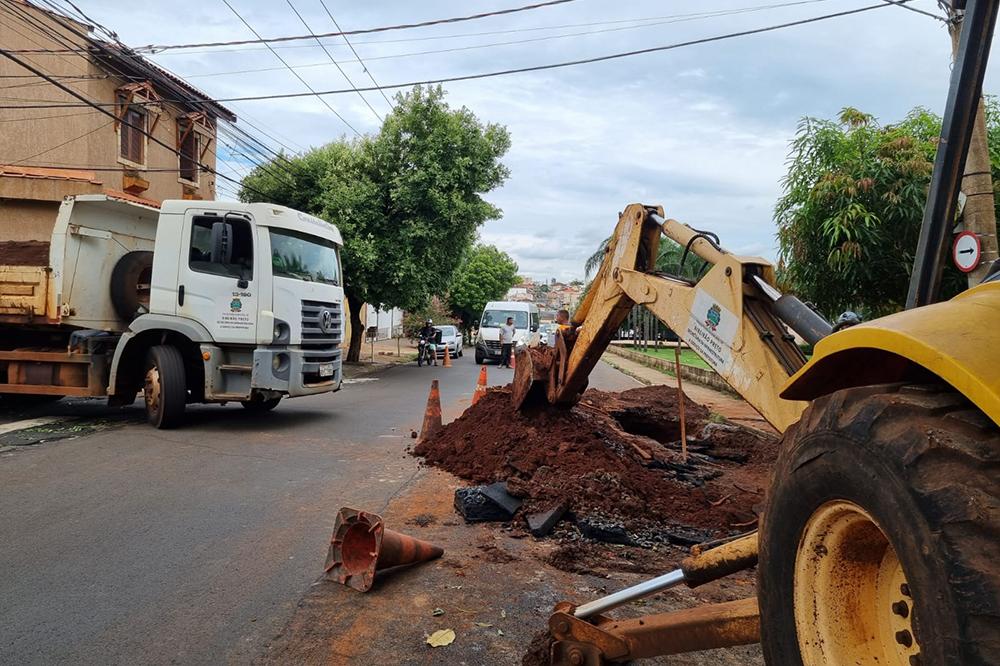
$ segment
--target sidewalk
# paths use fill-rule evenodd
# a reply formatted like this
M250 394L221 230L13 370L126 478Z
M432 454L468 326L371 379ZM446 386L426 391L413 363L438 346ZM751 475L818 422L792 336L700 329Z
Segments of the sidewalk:
M714 412L737 424L775 436L780 434L747 403L739 398L690 381L683 381L684 393L693 400L704 405ZM676 389L676 380L673 376L613 353L606 352L601 360L641 382L648 385L665 385Z
M374 361L372 343L366 341L362 345L359 363L344 363L344 379L354 379L391 366L410 362L416 358L416 347L407 339L398 340L398 355L397 355L397 339L378 340L374 344ZM346 346L342 351L345 359L347 354Z

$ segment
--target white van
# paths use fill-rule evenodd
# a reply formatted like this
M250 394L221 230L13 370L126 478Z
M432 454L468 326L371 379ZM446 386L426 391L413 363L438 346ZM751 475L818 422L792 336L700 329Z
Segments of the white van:
M489 360L499 361L501 353L500 326L505 324L507 317L513 317L515 329L514 344L528 344L532 335L539 330L539 308L534 303L510 301L487 302L484 309L475 343L475 358L477 365Z

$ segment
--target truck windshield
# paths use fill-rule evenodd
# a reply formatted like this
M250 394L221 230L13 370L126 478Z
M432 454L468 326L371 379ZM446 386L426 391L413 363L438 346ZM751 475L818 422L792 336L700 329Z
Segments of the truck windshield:
M528 313L523 311L489 310L485 310L482 318L481 327L486 328L498 328L506 323L508 316L513 318L515 328L520 329L524 329L528 327Z
M340 269L337 245L332 241L285 229L269 228L272 257L272 270L274 275L307 281L312 281L335 285L340 285Z

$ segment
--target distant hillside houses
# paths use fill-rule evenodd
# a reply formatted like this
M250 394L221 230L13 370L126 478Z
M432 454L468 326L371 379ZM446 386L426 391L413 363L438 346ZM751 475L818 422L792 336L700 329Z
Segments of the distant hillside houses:
M548 281L537 282L530 278L523 278L521 282L508 290L505 298L510 301L525 302L534 302L543 312L554 312L559 309L567 309L571 311L577 306L584 289L584 284L578 280L567 283L558 282L553 278ZM543 319L547 318L543 315Z

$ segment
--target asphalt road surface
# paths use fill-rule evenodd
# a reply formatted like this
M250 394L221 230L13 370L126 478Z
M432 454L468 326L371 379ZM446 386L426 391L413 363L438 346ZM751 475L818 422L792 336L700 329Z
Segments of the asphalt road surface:
M0 412L0 664L102 663L248 663L291 617L298 601L319 576L337 509L344 505L379 512L404 489L417 470L417 461L406 453L411 428L419 428L431 378L440 379L446 421L467 407L479 370L469 353L452 368L417 368L414 362L352 381L340 393L286 401L270 414L251 416L238 405L191 407L185 428L160 432L144 424L140 403L124 410L110 410L99 401L65 401L28 415ZM639 383L602 363L591 376L591 387L621 391ZM491 384L508 383L512 371L488 365Z

